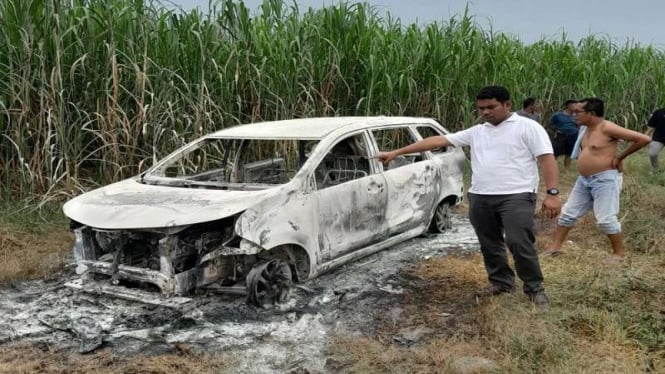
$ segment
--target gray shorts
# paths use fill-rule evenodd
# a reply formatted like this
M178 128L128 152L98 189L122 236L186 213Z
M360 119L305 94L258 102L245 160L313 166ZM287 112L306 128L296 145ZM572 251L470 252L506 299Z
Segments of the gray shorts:
M617 217L619 212L620 202L620 193L622 185L622 174L617 170L608 170L589 176L578 176L578 177L567 201L563 207L558 222L559 226L571 227L592 208L599 228L606 234L616 234L621 232L621 225Z

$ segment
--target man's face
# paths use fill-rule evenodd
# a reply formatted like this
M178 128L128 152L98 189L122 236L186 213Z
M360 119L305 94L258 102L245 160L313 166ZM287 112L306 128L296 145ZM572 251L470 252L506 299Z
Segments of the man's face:
M484 120L492 124L497 125L507 119L510 114L511 108L511 102L509 101L502 103L498 101L494 98L490 99L478 99L476 103L479 113Z
M575 103L570 105L570 110L572 113L575 119L575 121L578 125L582 125L586 124L588 114L584 109L584 104L586 103Z

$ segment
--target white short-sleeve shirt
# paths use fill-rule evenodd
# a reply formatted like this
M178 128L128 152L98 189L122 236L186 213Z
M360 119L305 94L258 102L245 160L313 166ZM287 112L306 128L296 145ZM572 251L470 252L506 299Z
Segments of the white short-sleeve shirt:
M512 115L498 125L483 123L462 131L446 135L447 139L455 146L470 146L470 152L472 173L471 186L469 192L477 194L496 195L510 194L526 192L536 192L539 182L539 177L536 157L546 154L553 154L552 144L547 133L540 124L532 120L513 113Z

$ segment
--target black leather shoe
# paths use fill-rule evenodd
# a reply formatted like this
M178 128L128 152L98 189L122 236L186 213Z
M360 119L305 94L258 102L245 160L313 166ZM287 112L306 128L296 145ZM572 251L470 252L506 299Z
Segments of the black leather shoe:
M490 283L490 284L480 290L476 291L475 296L479 298L494 296L505 293L510 293L514 292L514 288L510 288Z
M549 310L549 300L547 296L544 291L537 291L539 292L531 293L527 294L530 300L536 307L538 309L541 311L545 311Z

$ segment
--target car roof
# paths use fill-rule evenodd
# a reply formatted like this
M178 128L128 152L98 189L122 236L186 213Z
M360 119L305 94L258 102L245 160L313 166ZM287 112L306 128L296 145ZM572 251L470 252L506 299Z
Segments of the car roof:
M387 116L359 117L330 117L308 118L261 122L235 126L212 133L207 136L213 138L239 138L270 139L274 138L287 139L321 139L332 132L347 126L349 131L379 126L399 124L424 123L432 123L432 119L415 117L397 117Z

